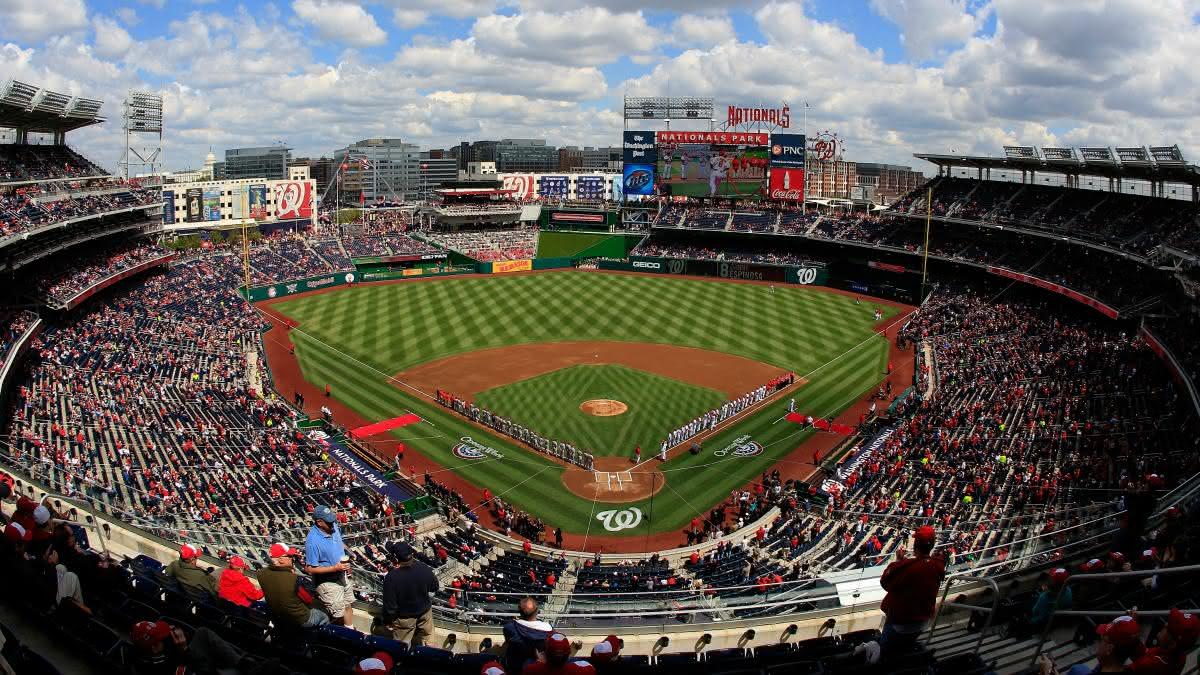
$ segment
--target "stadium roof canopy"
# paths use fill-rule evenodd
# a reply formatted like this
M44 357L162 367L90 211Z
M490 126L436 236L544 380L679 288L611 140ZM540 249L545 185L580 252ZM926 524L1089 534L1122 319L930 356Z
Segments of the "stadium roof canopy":
M941 168L960 167L1008 171L1028 171L1054 173L1077 176L1092 176L1200 186L1200 166L1186 163L1177 146L1151 148L1149 152L1142 148L1117 148L1115 154L1110 148L1078 148L1078 156L1074 148L1043 148L1040 156L1036 148L1028 147L1005 148L1006 157L971 156L949 154L915 153L914 157L933 163Z
M15 80L8 80L0 90L0 127L17 129L37 133L64 133L103 122L104 118L99 116L103 101L65 94Z

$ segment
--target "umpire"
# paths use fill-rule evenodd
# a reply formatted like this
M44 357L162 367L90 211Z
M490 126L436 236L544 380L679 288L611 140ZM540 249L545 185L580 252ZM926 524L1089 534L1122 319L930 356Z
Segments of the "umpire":
M423 645L431 633L433 627L430 594L435 593L439 590L438 582L433 572L422 562L414 559L414 548L405 542L392 542L386 549L392 565L383 582L383 612L373 632L407 643L411 646Z

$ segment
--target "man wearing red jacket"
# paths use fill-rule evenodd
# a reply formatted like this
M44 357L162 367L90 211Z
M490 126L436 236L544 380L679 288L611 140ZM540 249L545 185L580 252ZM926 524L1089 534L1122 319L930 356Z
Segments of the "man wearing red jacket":
M907 557L903 549L898 552L897 559L886 568L879 582L887 594L880 606L886 617L879 645L882 655L903 650L915 643L918 636L934 613L936 598L941 582L945 576L945 562L943 558L930 556L936 543L936 532L931 526L921 526L914 534L914 557Z

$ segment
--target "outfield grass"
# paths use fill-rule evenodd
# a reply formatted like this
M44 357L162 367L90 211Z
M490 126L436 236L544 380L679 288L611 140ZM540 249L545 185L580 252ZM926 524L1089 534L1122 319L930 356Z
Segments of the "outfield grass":
M492 411L554 439L565 440L597 456L628 456L639 445L646 456L658 452L661 442L670 431L721 405L726 398L719 392L624 366L611 364L573 366L478 393L475 397L476 402ZM628 411L620 415L600 417L584 413L579 406L581 402L593 399L615 399L629 405Z
M428 399L394 383L389 377L411 366L458 353L513 344L568 340L616 340L667 343L731 353L795 371L810 382L796 392L798 410L830 416L846 408L881 379L887 360L887 341L873 334L872 304L855 305L852 298L805 287L756 285L643 275L612 275L584 272L560 272L534 275L460 278L357 287L281 302L274 307L301 323L292 334L305 378L318 385L334 382L334 396L370 421L412 410L429 421L397 432L408 445L566 531L604 533L595 522L596 504L567 493L559 480L563 467L456 418ZM666 486L650 501L630 505L654 514L623 536L677 529L790 452L809 434L778 420L786 402L781 402L711 438L700 455L682 454L665 465ZM465 463L450 451L462 435L482 440L505 456ZM748 459L711 454L742 434L764 445L764 454Z

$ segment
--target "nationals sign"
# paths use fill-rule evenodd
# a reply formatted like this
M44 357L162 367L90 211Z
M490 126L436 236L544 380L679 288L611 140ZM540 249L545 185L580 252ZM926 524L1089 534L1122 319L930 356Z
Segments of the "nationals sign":
M313 214L313 203L312 184L305 182L285 182L275 186L276 200L276 218L280 220L303 218L311 218Z
M739 145L764 146L768 144L769 133L702 131L658 131L657 136L658 145L683 143L688 144Z
M786 104L779 108L770 108L748 107L728 106L727 113L727 124L732 127L750 123L762 123L777 126L783 128L790 128L790 107Z
M804 170L795 168L770 167L769 191L768 195L770 199L796 201L802 201L804 197Z

